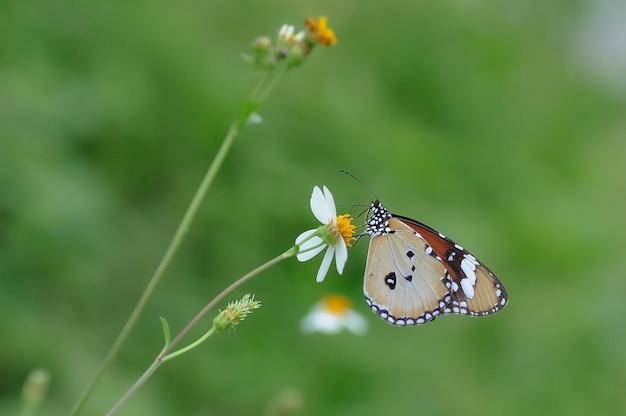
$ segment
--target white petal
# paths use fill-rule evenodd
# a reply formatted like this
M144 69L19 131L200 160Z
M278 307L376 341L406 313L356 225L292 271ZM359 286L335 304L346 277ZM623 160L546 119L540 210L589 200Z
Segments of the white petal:
M279 33L279 37L284 40L288 40L289 38L293 33L295 29L292 25L285 24L280 28Z
M300 262L304 262L309 260L314 257L327 247L323 244L318 247L311 249L310 249L305 252L298 254L297 253L297 258Z
M336 210L336 208L333 195L332 194L326 186L323 187L323 188L329 216L330 219L335 223L337 215Z
M295 244L300 245L302 244L302 242L317 231L316 229L311 229L302 233L296 238L295 243Z
M321 238L317 236L314 236L308 240L301 243L298 242L304 240L317 230L308 230L301 234L297 237L296 242L299 246L300 251L297 255L297 259L302 262L307 261L321 252L326 246Z
M309 239L305 241L301 244L299 245L300 249L300 252L307 252L310 250L315 250L319 248L318 252L325 248L327 246L319 236L314 236Z
M334 246L336 250L336 261L337 273L342 274L345 265L348 257L347 251L347 247L342 237L339 237L340 241L337 242Z
M304 317L301 322L301 330L306 333L310 333L315 331L316 330L316 326L315 317L311 314L309 314Z
M323 281L328 271L334 255L335 250L333 246L329 246L326 252L319 269L317 274L316 281L321 282Z
M368 326L368 322L361 315L354 311L349 311L347 315L344 320L345 327L355 334L361 335L367 332Z
M337 317L325 311L319 310L314 310L303 319L301 323L301 327L304 333L319 332L330 334L337 334L342 328L341 323L337 318Z
M329 215L327 207L326 201L322 192L319 187L315 186L312 194L310 200L310 204L311 210L316 218L323 224L328 224Z

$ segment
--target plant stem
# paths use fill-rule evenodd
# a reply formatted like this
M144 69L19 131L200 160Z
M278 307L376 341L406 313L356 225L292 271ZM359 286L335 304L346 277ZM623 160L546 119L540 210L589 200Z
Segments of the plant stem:
M244 103L247 103L244 110L232 124L222 144L203 179L177 229L164 255L129 318L93 378L74 405L70 412L71 416L77 415L82 409L98 383L119 352L129 335L132 331L165 272L182 243L197 212L239 131L241 126L245 123L252 112L256 111L286 71L287 67L284 63L268 82L266 72L254 77L249 94Z
M298 247L293 247L280 255L251 271L234 282L222 291L194 317L161 353L157 358L162 360L173 348L205 314L227 295L242 284L258 274L279 262L296 254L297 254Z
M160 366L161 362L157 358L151 365L144 373L116 404L106 415L110 416L116 413L119 409L145 382L156 370Z
M203 200L239 131L239 122L233 122L223 142L203 179L177 229L175 234L157 268L151 278L142 295L97 372L71 410L69 415L77 415L81 410L103 375L115 358L139 319L148 302L151 298L157 286L185 237L194 218Z
M116 404L107 414L107 416L113 415L145 382L156 370L162 363L178 356L198 346L216 331L214 326L199 339L188 346L181 349L173 353L169 353L173 348L206 313L227 295L242 284L270 267L287 258L294 256L298 251L298 247L294 246L285 252L251 271L238 279L221 292L198 313L172 341L161 352L149 368L144 373L122 397Z
M288 68L287 64L283 63L282 67L279 67L276 74L270 80L265 88L258 93L258 101L263 102L271 91L286 72Z
M187 352L201 344L203 342L217 330L215 326L212 326L210 330L197 340L191 344L187 346L169 354L161 358L161 362L165 362L170 360ZM159 357L162 355L160 353Z

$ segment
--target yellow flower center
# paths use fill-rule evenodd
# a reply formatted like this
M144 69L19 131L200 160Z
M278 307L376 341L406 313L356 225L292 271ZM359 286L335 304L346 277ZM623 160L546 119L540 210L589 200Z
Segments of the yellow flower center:
M341 235L345 242L347 247L352 247L351 241L356 240L353 236L356 226L351 224L353 219L349 214L344 214L337 217L337 226L336 224L337 229Z
M342 295L332 294L333 295L328 295L323 298L322 302L324 310L325 310L335 315L341 315L349 311L351 305L350 300L346 297Z
M314 38L317 43L321 45L327 46L331 46L337 43L337 39L334 31L327 26L327 19L325 16L321 16L317 22L313 17L309 17L305 20L305 24L307 28Z

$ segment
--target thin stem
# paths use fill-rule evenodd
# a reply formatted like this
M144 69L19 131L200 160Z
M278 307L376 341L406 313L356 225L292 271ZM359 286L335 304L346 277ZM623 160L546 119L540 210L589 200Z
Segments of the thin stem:
M267 96L275 86L285 73L287 71L288 67L285 62L278 70L275 76L270 80L268 85L263 91L259 93L258 101L263 102Z
M173 353L169 353L173 348L206 313L218 302L235 289L248 280L272 266L285 259L294 256L298 251L298 247L294 246L285 252L251 271L238 279L221 292L195 316L175 338L161 352L149 368L144 373L122 397L116 404L107 414L107 416L113 415L148 379L162 363L178 356L197 346L213 334L216 329L214 326L198 340L186 347Z
M161 364L161 360L155 360L151 365L144 373L124 395L116 404L107 414L107 416L110 416L116 413L125 402L142 386L145 382L156 370Z
M287 258L294 256L299 251L296 245L280 255L251 271L238 279L222 291L194 317L160 354L156 359L163 360L165 357L173 348L205 314L227 295L242 284L258 274L279 262Z
M233 122L222 144L203 179L177 229L175 234L157 268L150 280L137 304L94 377L88 385L71 410L69 415L78 415L96 386L117 355L119 351L136 324L162 277L185 237L194 218L203 200L239 131L239 126L238 122Z
M191 350L199 345L203 342L217 330L215 326L212 326L210 330L197 340L191 344L187 346L169 354L162 358L161 361L164 362L168 361Z
M251 87L247 96L251 99L255 99L259 94L259 90L261 90L264 84L270 73L269 71L257 71L253 80L251 84Z

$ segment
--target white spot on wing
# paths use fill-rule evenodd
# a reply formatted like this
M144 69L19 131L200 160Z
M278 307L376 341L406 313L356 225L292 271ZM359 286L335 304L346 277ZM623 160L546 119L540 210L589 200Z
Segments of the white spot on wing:
M473 285L476 283L476 276L475 272L476 268L476 263L471 261L471 260L466 257L461 262L461 267L469 281L470 284Z
M474 297L474 289L472 283L467 279L469 278L463 278L460 283L464 293L467 298L470 299ZM475 274L474 276L474 281L475 279Z

